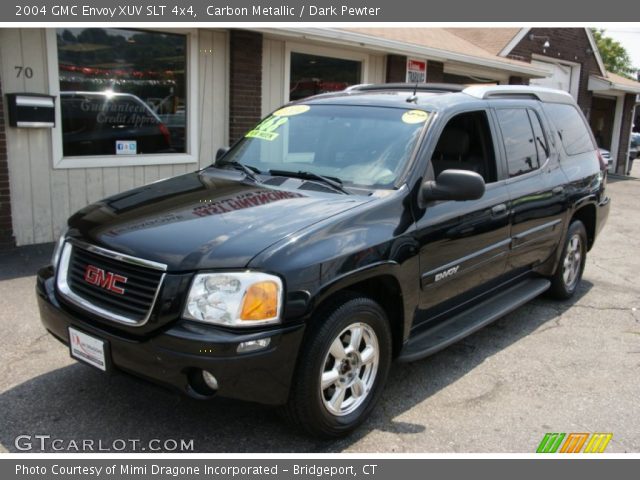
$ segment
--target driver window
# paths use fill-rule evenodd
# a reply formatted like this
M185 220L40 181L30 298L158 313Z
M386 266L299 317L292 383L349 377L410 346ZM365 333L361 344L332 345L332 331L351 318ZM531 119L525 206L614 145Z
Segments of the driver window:
M491 134L486 111L476 111L459 114L449 120L439 138L431 160L436 178L443 171L447 169L459 169L473 171L481 175L487 184L497 181L496 161Z

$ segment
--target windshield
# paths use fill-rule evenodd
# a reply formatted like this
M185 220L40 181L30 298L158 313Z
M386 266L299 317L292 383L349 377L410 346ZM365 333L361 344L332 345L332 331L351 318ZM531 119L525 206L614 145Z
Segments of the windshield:
M271 170L295 172L307 172L337 179L347 185L377 188L388 188L392 186L410 157L422 128L429 117L429 113L419 110L364 106L326 105L293 105L279 109L246 134L244 139L233 148L224 158L224 162L238 162L267 174Z

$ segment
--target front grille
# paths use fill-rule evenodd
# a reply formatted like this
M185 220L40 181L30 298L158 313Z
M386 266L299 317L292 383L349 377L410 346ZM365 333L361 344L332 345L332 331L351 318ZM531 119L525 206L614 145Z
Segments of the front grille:
M68 243L61 259L61 270L58 285L63 295L77 305L112 320L124 323L140 325L148 319L164 276L164 270L143 265L144 260L136 259L94 247ZM88 265L95 271L94 282L89 282L85 277ZM114 289L109 289L109 278L114 275L121 276ZM121 293L113 291L123 289Z

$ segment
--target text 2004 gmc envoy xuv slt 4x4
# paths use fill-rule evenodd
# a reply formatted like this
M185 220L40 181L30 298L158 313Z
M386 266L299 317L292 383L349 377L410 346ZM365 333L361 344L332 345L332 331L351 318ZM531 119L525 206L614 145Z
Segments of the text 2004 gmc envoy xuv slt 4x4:
M316 436L342 436L361 424L380 398L392 360L411 361L426 357L499 318L547 290L557 298L571 298L580 282L587 254L607 218L606 169L583 116L567 93L539 88L388 84L355 86L343 92L316 96L276 110L229 150L221 149L213 166L106 198L75 213L55 250L52 265L39 270L37 286L42 322L51 334L70 347L72 357L105 371L120 370L175 388L199 398L222 396L282 406L288 418Z

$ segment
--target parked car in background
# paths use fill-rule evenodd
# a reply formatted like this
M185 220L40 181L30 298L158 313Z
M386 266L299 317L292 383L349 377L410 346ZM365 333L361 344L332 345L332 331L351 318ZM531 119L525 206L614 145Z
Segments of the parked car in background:
M634 160L640 156L640 132L632 132L631 134L629 152L629 161L628 170L627 174L630 174L632 169Z
M177 152L184 152L186 147L186 110L184 100L174 95L170 95L161 99L147 99L147 102L160 119L168 128L171 134L171 145Z
M171 146L171 136L169 130L154 111L138 97L131 94L106 91L98 92L87 92L65 91L60 93L62 114L63 152L64 156L82 156L111 155L126 152L118 151L118 145L127 145L126 154L146 154L169 153L174 151Z
M612 173L613 164L611 154L609 150L599 147L598 149L600 153L600 154L607 166L608 171Z
M610 207L606 169L585 118L569 93L535 87L390 84L359 86L302 100L277 110L253 128L230 149L221 149L213 166L121 193L83 208L68 219L68 231L59 238L51 263L37 273L37 296L45 329L70 348L71 356L102 371L124 371L173 388L201 400L219 396L280 406L289 420L317 437L345 436L365 420L380 399L393 360L408 362L424 358L454 343L545 292L566 300L578 291L588 253L606 221Z

